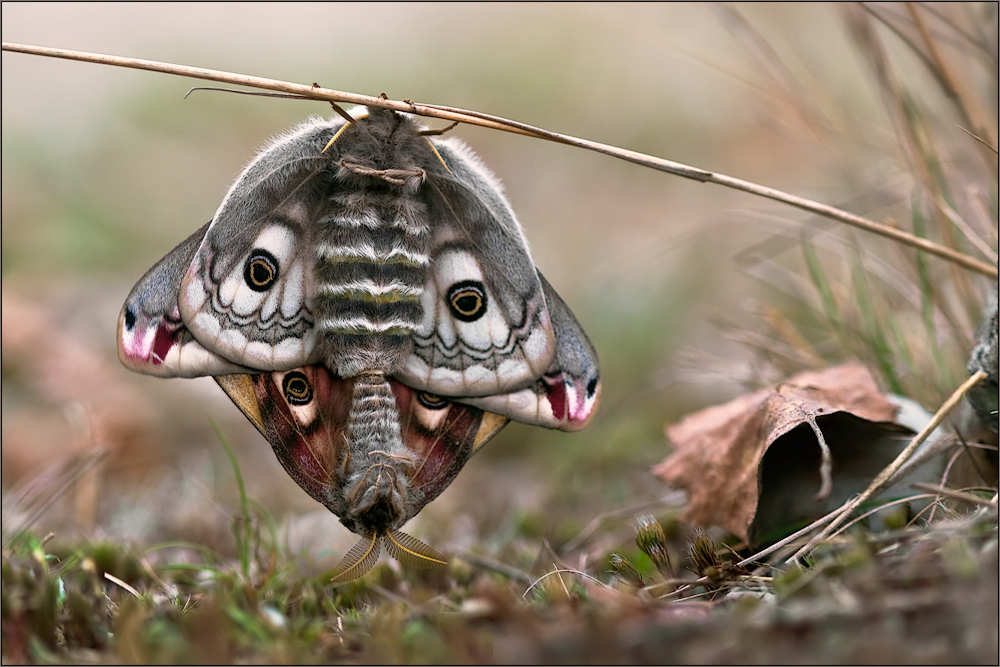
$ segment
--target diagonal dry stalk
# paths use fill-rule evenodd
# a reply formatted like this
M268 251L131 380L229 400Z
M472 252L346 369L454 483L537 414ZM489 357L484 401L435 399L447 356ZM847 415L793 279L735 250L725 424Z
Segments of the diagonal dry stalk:
M830 521L786 562L791 562L797 560L810 551L821 541L833 532L855 509L893 481L899 471L915 451L944 420L963 398L968 391L987 377L985 372L977 371L957 389L942 405L934 416L889 465L876 477L865 491L829 514Z
M989 147L996 145L996 140L983 118L984 113L965 89L947 64L936 42L932 37L924 20L915 3L907 2L907 7L928 50L929 58L933 65L932 72L939 80L942 88L955 105L969 127L982 139L980 148L984 151L985 160L996 176L997 170L997 163L995 159L995 151L991 154Z
M327 89L314 84L310 86L260 77L139 59L3 42L2 49L6 51L59 58L152 71L274 91L313 100L364 105L465 123L524 135L582 148L690 179L720 185L770 199L869 231L921 250L992 278L998 278L997 266L896 228L828 205L744 180L644 154L554 132L480 112L439 105L415 103L409 100L398 101Z
M820 541L835 530L854 510L874 494L897 479L901 474L909 471L913 466L904 466L913 453L944 420L972 387L980 383L987 376L981 370L967 380L948 398L926 426L916 435L907 446L875 479L863 493L796 532L768 547L740 561L736 567L746 567L762 561L766 557L803 538L818 529L823 528L807 544L796 552L787 562L795 561L813 548Z

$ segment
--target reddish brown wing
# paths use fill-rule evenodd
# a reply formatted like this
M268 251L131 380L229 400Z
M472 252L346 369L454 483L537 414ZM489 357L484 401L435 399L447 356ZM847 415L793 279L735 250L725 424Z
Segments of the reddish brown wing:
M339 378L319 364L285 372L216 377L217 382L270 443L280 463L300 487L338 516L343 516L347 508L343 492L348 451L344 433L353 391L353 381ZM410 475L407 519L412 518L428 503L446 489L471 456L509 421L505 418L470 406L430 397L393 380L391 385L396 397L404 445L410 450L416 463Z
M508 423L509 419L474 407L441 399L413 389L393 379L391 385L395 394L400 414L400 423L404 444L413 454L418 463L410 478L410 498L408 504L408 518L412 518L427 504L443 492L474 453Z

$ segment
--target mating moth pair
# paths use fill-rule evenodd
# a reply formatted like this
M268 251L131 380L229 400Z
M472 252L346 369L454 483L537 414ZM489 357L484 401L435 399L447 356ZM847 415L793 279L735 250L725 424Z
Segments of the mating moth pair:
M434 138L408 117L392 111L362 108L353 120L312 120L276 139L253 159L229 190L213 218L152 267L136 284L122 308L118 329L119 357L130 370L166 377L212 376L270 443L286 472L362 539L338 566L334 579L361 577L376 561L383 545L396 559L422 567L445 562L439 553L398 529L448 486L470 457L510 420L570 431L585 427L594 413L601 390L596 352L569 309L533 264L523 232L496 179L460 140Z

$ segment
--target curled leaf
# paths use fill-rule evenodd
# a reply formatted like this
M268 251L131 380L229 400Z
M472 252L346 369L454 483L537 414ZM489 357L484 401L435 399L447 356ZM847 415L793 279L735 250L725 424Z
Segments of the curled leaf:
M822 515L865 488L868 482L903 448L910 430L893 422L899 407L880 392L867 368L856 362L818 372L803 372L777 385L692 414L666 430L675 451L652 471L666 481L687 490L689 501L683 519L701 526L718 525L753 543L765 541L791 526Z

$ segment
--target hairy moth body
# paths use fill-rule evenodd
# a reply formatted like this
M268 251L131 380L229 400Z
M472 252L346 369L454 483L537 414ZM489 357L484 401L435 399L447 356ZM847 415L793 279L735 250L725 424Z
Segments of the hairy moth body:
M390 111L371 110L347 124L343 119L310 121L277 139L255 157L232 186L212 220L155 265L132 290L119 316L119 355L132 370L168 377L212 375L267 439L286 470L300 486L366 539L345 561L344 575L366 571L384 545L393 556L434 563L436 551L397 530L448 485L471 455L511 419L567 431L584 427L593 415L601 391L596 353L573 314L534 267L524 235L496 179L460 141L428 138L410 118Z

